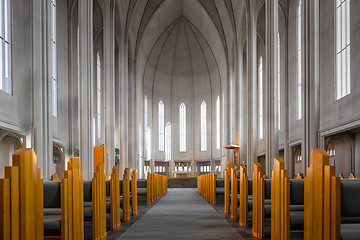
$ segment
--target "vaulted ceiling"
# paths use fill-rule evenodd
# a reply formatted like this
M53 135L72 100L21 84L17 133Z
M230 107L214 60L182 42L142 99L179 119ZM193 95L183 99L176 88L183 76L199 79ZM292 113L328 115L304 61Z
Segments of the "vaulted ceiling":
M125 38L129 45L129 55L133 57L135 72L137 81L143 81L146 65L148 65L151 54L157 44L164 35L168 35L174 27L178 25L179 21L185 21L186 28L196 32L203 41L204 46L200 45L204 48L208 48L214 58L219 71L220 79L225 80L228 76L228 63L231 58L237 43L236 42L237 37L242 33L239 29L245 16L244 12L246 0L118 0L117 4L118 8L118 14L120 15L122 28Z

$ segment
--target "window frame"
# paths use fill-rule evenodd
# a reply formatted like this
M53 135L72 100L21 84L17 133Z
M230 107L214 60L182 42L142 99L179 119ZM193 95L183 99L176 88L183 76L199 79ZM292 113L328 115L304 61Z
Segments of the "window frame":
M203 152L207 151L207 121L207 115L206 117L207 111L207 106L205 101L202 101L200 108L200 123L201 127L200 132L200 151Z
M182 152L186 152L186 105L182 102L179 107L179 132L180 142L179 151Z

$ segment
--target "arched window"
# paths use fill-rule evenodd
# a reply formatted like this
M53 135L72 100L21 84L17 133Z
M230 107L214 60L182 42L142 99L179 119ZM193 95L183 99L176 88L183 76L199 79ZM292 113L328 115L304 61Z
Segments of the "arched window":
M171 123L169 122L168 121L165 127L165 161L171 161L171 152L172 148L171 141Z
M204 100L201 104L201 151L206 151L207 149L207 143L206 134L207 130L206 123L206 103Z
M263 59L264 58L260 57L258 68L258 133L259 139L263 139Z
M145 133L146 137L145 135L146 139L146 160L150 160L151 158L151 130L149 126L146 129L146 135Z
M301 0L299 0L298 4L297 13L297 21L296 19L297 27L297 118L300 119L302 118L302 5Z
M100 54L101 53L97 52L96 57L97 66L96 67L96 86L97 86L96 90L97 104L97 136L100 140L102 136L102 107L101 85L101 63Z
M148 126L148 100L147 96L145 96L144 105L144 125L146 129Z
M217 96L216 103L216 149L220 149L220 98L221 97Z
M280 65L281 61L281 54L280 45L281 47L280 41L280 37L278 33L278 70L277 87L277 97L278 115L278 130L280 130L281 124L281 93L280 89L281 83L281 69Z
M180 152L186 152L186 107L184 103L181 103L179 107L179 128L180 136Z
M52 88L52 113L54 117L57 117L58 113L58 99L57 95L58 90L57 77L57 45L56 47L57 42L56 29L57 29L56 18L56 0L51 0L51 11L50 15L51 23L50 43L51 47L51 55L50 59L51 63Z
M0 6L0 90L4 91L10 94L12 93L11 74L11 17L11 13L10 0L2 0Z
M335 0L335 16L336 22L335 26L336 44L335 50L336 62L336 98L337 100L349 94L350 94L350 0Z
M160 100L158 105L158 109L159 127L159 151L164 151L164 144L165 132L164 134L165 129L165 125L164 120L165 122L164 109L164 102L161 100Z

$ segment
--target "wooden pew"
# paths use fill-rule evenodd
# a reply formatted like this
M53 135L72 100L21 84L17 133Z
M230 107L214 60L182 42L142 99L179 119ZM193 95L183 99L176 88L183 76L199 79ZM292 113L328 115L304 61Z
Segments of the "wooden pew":
M113 166L111 175L110 184L110 203L111 223L111 230L114 230L120 228L121 224L121 212L120 207L121 209L120 202L120 189L119 170L120 172L119 166Z
M240 193L239 208L239 222L240 226L247 228L248 226L248 182L247 171L247 167L243 165L240 165L240 176L239 189Z
M138 214L137 209L137 170L135 169L132 170L131 181L131 214L132 216L136 216Z
M238 176L235 167L233 167L230 169L231 187L230 185L231 191L231 204L230 202L231 210L231 218L234 219L238 219Z
M302 173L300 172L298 172L294 177L294 179L303 179L304 178Z
M79 157L73 157L69 159L67 164L68 170L64 171L63 177L60 184L61 190L61 231L62 239L84 239L84 228L78 226L84 226L83 209L83 181L81 169L81 163Z
M147 175L146 185L147 189L147 205L150 205L152 202L152 174L148 172Z
M52 174L50 180L53 181L59 181L60 179L57 173L53 173L55 174Z
M97 163L96 169L92 181L92 227L93 239L105 239L107 235L106 226L106 195L105 184L104 163Z
M253 200L252 204L253 218L253 226L252 230L253 236L260 239L264 239L265 236L264 231L264 220L265 214L264 210L265 190L265 182L264 175L262 171L262 168L260 163L256 162L255 164L254 162L253 184Z
M271 239L277 239L286 240L290 239L290 180L287 171L284 167L284 162L282 158L274 158L273 168L271 182Z
M14 153L12 157L13 167L5 167L5 178L0 180L0 239L44 239L43 210L43 181L40 177L40 169L36 168L36 156L34 150L32 149L21 148Z
M122 186L123 202L122 206L123 210L123 221L125 222L130 220L130 170L127 168L125 168L122 182Z
M336 176L335 166L329 166L329 160L330 158L324 149L313 149L310 158L310 165L307 169L305 180L304 191L304 240L317 239L340 239L340 222L341 218L340 207L340 178Z
M224 171L224 212L225 214L229 214L230 212L230 178L231 180L230 173L230 169L226 168Z

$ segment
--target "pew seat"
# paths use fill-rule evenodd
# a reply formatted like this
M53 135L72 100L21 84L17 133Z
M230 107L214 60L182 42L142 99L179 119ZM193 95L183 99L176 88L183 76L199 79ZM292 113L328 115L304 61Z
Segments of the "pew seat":
M147 180L145 179L141 179L137 180L137 195L140 196L146 196L147 194Z
M224 179L216 179L216 195L224 195L225 190L224 185Z
M360 233L360 203L359 205L360 197L360 180L356 179L342 179L341 182L341 239L346 240L359 239Z
M222 188L216 187L216 195L224 195L224 191L225 193L224 188Z
M290 211L290 230L294 231L295 230L303 230L304 228L304 211Z
M61 236L61 215L44 215L44 236Z
M43 211L44 217L44 236L61 236L61 205L60 201L61 197L60 188L60 181L43 181L43 195L44 207Z
M360 223L349 223L345 224L341 224L341 240L358 240L360 235Z

